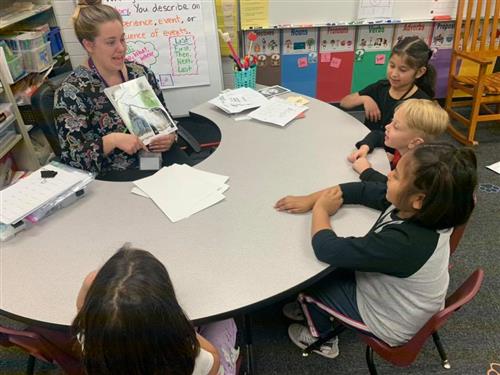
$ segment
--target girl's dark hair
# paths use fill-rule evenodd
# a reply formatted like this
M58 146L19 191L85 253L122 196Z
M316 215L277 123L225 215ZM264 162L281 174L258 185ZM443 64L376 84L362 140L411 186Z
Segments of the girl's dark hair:
M79 335L82 346L84 367L88 375L158 375L173 374L186 375L192 373L199 347L194 328L178 304L171 281L165 267L149 252L124 246L104 264L97 274L87 294L83 305L73 322L72 329Z
M435 93L436 75L435 69L429 62L432 55L432 51L423 40L416 36L406 37L400 40L393 48L390 55L397 55L404 59L405 63L413 69L416 70L426 66L426 72L419 78L415 82L416 85L427 94L430 98L434 98Z
M458 148L450 144L444 143L424 143L412 150L412 166L414 173L413 185L417 192L423 192L425 196L422 207L411 219L431 229L443 229L457 226L467 222L475 205L474 192L477 182L477 161L473 150L465 147Z

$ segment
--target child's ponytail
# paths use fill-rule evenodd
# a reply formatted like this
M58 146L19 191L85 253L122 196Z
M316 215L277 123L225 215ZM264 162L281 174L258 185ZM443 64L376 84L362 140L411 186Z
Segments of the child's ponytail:
M473 150L469 148L458 148L450 144L442 143L424 143L415 148L412 153L413 160L414 176L413 184L416 191L424 193L425 197L421 208L411 219L431 229L442 229L454 227L465 223L469 218L475 205L474 196L474 191L477 184L477 161Z
M419 78L414 83L432 99L435 95L436 75L436 71L433 65L428 63L426 66L426 72Z
M432 56L432 51L423 40L416 36L403 38L392 49L391 55L397 55L404 59L405 62L413 69L417 70L423 67L426 67L426 72L419 78L414 83L431 98L434 98L435 94L436 74L436 70L429 62Z

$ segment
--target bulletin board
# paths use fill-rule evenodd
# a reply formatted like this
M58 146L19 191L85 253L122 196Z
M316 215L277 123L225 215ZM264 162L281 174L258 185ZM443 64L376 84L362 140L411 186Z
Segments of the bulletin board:
M436 16L446 15L454 17L456 13L457 0L327 0L285 0L240 0L240 14L241 26L243 30L251 28L264 28L307 27L321 25L329 25L333 23L348 23L370 18L377 19L385 18L395 22L406 21L430 21ZM384 7L390 7L390 13L379 17L375 12L375 8ZM362 13L364 17L358 17Z

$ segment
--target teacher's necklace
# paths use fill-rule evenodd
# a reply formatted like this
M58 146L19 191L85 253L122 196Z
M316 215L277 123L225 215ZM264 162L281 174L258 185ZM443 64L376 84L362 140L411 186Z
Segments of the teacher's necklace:
M95 71L102 82L104 83L105 87L109 87L109 86L107 82L100 73L93 61L92 58L89 57L88 62L89 67ZM122 83L127 81L126 80L122 70L117 71L119 72L122 82Z

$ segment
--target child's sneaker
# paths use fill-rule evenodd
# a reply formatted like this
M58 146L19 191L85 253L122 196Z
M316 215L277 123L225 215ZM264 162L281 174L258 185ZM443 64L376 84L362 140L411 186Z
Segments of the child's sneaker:
M296 321L304 321L305 319L302 309L300 305L297 301L293 301L284 305L282 309L284 316L291 320Z
M310 333L308 328L302 325L293 323L289 326L288 330L288 334L293 343L299 347L299 348L304 349L314 342L318 340L318 338L313 337ZM336 358L339 354L338 343L338 339L339 338L335 337L322 345L319 350L314 350L314 352L320 355L331 359Z

